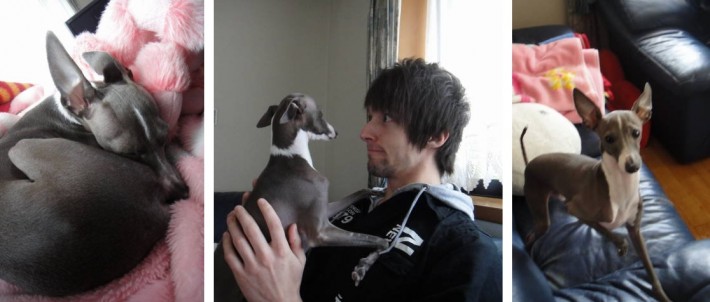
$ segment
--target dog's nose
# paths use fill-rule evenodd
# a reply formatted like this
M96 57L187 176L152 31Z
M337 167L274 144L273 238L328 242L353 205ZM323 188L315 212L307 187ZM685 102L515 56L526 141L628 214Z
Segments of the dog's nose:
M627 173L633 173L637 172L640 168L640 165L636 162L631 160L627 160L625 164L625 169Z
M160 183L165 194L168 202L171 203L177 200L185 199L189 197L189 189L188 187L182 178L178 170L168 159L163 149L162 148L146 155L145 162L155 171L159 178Z
M171 203L175 201L180 200L187 199L189 196L189 189L185 183L179 178L164 177L161 181L165 191L168 192L168 203Z

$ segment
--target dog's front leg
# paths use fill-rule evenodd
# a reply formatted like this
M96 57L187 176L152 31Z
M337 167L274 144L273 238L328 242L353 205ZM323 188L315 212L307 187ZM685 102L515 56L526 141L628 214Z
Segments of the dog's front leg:
M628 244L623 236L615 234L610 230L600 225L599 222L593 221L586 221L579 219L584 223L588 225L600 233L605 237L613 242L617 248L618 256L626 256L628 248Z
M377 248L366 257L361 259L352 272L352 277L357 287L362 280L369 269L379 257L380 253L387 248L389 244L386 239L371 235L346 231L327 223L320 231L312 246L350 246L373 247Z
M626 225L631 241L633 244L638 255L641 259L652 284L652 289L655 296L659 301L671 301L666 295L656 274L650 259L643 236L640 232L641 217L643 212L643 207L642 200L639 200L638 211L633 224L627 223Z

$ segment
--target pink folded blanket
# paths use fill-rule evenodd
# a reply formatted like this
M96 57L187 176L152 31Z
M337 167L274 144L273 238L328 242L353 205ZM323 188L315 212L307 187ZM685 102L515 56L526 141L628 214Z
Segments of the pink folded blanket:
M604 92L602 76L600 70L598 51L594 49L583 49L581 40L577 38L567 38L543 45L535 45L513 44L512 57L514 93L518 95L520 100L544 104L555 109L574 123L580 123L581 119L576 112L572 96L572 89L577 88L593 101L603 112L604 100Z

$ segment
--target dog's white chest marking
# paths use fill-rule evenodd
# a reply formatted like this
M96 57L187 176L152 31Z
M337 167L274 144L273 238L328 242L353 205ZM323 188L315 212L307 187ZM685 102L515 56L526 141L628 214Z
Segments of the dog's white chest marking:
M313 168L311 156L308 148L309 134L303 130L299 130L296 137L293 142L288 148L282 149L272 145L270 151L272 155L278 155L291 157L296 156L300 156Z
M639 171L631 174L619 169L616 159L605 153L602 156L602 168L609 186L609 194L613 214L611 222L600 222L602 226L610 230L614 229L628 223L633 223L638 211L638 203L640 202L639 185Z

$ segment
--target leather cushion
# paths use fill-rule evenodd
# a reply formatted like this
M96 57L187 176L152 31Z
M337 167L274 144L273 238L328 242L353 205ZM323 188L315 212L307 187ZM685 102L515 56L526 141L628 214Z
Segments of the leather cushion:
M649 33L639 37L636 42L639 49L650 63L643 65L647 74L652 74L666 87L672 87L678 91L682 91L686 95L710 91L710 48L686 31L680 30L663 30Z
M670 253L667 259L655 259L655 270L667 295L674 301L707 301L710 293L710 262L706 259L710 252L710 240L701 240L689 243ZM562 289L555 292L556 301L646 301L650 299L651 293L645 270L640 262L615 272L596 281L583 284L575 287Z
M604 6L611 6L612 10L617 12L617 15L621 17L622 21L631 33L638 33L643 31L671 27L683 28L687 26L690 28L694 27L694 24L698 17L698 12L693 4L683 0L626 0L622 1L616 0L600 0Z

